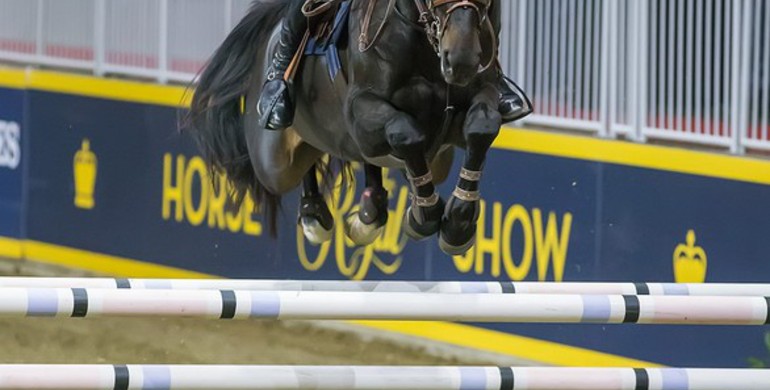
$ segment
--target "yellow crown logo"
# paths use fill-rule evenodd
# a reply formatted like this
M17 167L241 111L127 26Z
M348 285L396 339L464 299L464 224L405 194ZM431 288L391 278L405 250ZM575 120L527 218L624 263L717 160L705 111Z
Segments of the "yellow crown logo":
M75 186L75 194L74 203L76 207L83 209L92 209L94 206L94 191L96 182L97 170L97 158L90 148L90 142L87 138L82 141L81 147L76 153L73 161L73 165Z
M673 255L675 281L678 283L702 283L706 281L707 257L703 248L699 246L695 246L696 240L696 235L694 230L688 230L686 237L686 243L677 245Z

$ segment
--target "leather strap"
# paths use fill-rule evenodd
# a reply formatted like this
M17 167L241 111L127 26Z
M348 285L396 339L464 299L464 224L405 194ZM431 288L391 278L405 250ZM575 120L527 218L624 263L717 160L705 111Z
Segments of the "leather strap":
M292 60L284 73L283 77L286 82L293 80L299 67L299 65L303 56L309 39L310 33L309 28L305 33L301 42Z
M476 182L480 181L482 176L482 172L478 171L472 171L465 168L461 168L460 175L459 173L460 178L464 179L464 180L472 182Z
M302 12L305 16L309 18L313 17L318 16L325 13L343 1L341 0L306 0L302 7Z
M386 12L374 36L370 40L369 35L369 29L377 0L369 0L368 6L360 28L361 32L359 36L359 51L363 53L371 49L377 42L381 36L387 22L390 18L396 5L396 0L389 0Z
M413 196L413 202L415 206L422 207L432 207L439 203L440 197L438 193L434 192L431 196L425 197Z
M410 178L410 181L415 188L421 187L426 185L432 182L433 181L433 177L431 172L430 171L424 175L418 177L412 178Z
M469 191L456 187L453 192L453 196L461 200L469 202L473 202L477 201L481 199L480 191Z

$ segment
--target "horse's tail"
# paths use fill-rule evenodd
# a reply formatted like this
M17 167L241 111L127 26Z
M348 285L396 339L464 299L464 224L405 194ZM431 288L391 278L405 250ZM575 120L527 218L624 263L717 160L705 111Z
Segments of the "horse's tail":
M248 91L257 56L264 43L268 41L272 30L287 11L289 1L257 0L252 5L247 14L227 37L211 58L201 73L192 98L191 107L183 126L193 137L209 167L212 181L216 187L218 173L225 173L229 181L229 188L219 191L229 191L231 206L239 207L246 196L250 194L270 225L270 232L275 236L277 221L277 212L280 205L280 196L271 193L260 184L252 167L246 145L241 107L241 99Z

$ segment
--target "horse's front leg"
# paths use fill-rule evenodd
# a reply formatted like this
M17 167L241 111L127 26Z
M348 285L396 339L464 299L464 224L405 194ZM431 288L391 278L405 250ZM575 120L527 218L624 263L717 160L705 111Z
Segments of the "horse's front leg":
M412 203L407 212L408 216L405 233L413 239L418 240L426 238L438 232L444 207L444 203L436 191L426 155L427 148L425 135L419 128L414 118L408 114L397 109L387 101L371 93L362 93L353 100L351 106L351 113L354 125L354 136L366 157L378 157L391 152L396 156L404 160L412 187ZM384 131L385 137L381 137Z
M358 209L353 210L345 219L345 230L348 237L357 245L367 245L372 244L383 231L388 219L388 192L383 186L382 168L369 164L365 164L365 174L366 186L362 193L359 204Z
M487 153L499 132L501 124L501 116L498 109L498 89L488 84L479 94L475 96L464 125L464 133L466 144L466 150L465 159L457 185L446 206L441 224L440 246L445 253L452 255L462 255L474 244L476 234L476 225L479 214L480 204L480 181Z

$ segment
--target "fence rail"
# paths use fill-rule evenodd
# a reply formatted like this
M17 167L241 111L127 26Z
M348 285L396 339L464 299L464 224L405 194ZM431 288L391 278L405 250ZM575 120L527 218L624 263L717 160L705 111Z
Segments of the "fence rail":
M770 3L762 0L582 0L502 0L504 26L501 36L501 61L506 71L521 83L534 102L536 113L523 121L527 124L593 132L602 137L625 137L632 140L663 139L721 147L740 155L747 149L770 150ZM0 60L90 70L97 75L117 74L154 79L161 82L189 82L248 7L250 0L0 0Z

